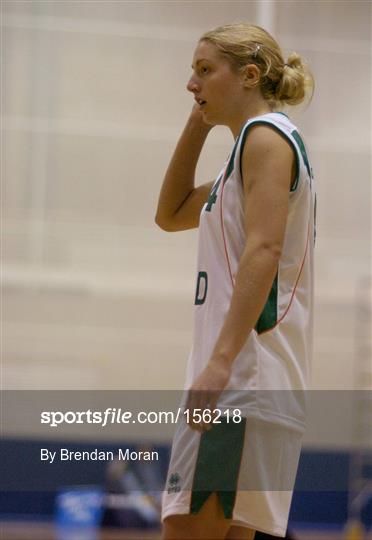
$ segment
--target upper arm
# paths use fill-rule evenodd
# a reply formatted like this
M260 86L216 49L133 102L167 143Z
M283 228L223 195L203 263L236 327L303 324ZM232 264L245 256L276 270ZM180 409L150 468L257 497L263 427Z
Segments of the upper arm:
M288 212L289 196L291 183L295 167L295 159L294 152L289 143L276 131L268 126L257 125L253 127L247 136L242 156L242 172L244 191L245 225L247 241L257 246L270 249L276 256L280 256L284 238Z
M214 182L213 181L201 185L193 189L177 210L172 217L172 222L168 230L171 231L180 231L195 228L199 226L200 214L202 209L208 198Z

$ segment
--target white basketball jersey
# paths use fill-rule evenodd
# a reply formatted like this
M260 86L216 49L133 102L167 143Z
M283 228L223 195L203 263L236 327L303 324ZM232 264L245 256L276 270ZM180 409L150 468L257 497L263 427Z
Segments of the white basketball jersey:
M289 196L289 210L282 253L268 299L258 321L232 365L232 373L229 383L218 404L221 409L239 407L246 416L251 416L303 430L305 418L304 391L308 385L312 344L313 276L313 253L315 238L315 215L316 199L312 172L303 141L296 128L284 113L269 113L249 120L240 133L227 164L216 180L209 197L202 210L200 219L195 314L194 339L187 370L186 389L190 388L195 379L202 371L210 358L230 305L240 258L247 242L244 224L244 197L241 170L241 156L247 135L251 127L258 124L268 125L280 132L292 146L296 156L297 174Z

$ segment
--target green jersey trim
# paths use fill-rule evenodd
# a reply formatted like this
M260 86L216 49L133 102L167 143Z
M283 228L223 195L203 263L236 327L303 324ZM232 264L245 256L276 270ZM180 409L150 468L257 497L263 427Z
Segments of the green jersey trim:
M301 137L298 132L295 130L291 132L291 134L296 141L298 145L303 159L308 173L310 179L312 176L311 169L307 154L304 143Z
M226 171L223 177L223 182L224 184L234 170L234 166L235 156L239 140L239 136L235 143L230 157L226 168Z
M281 111L276 111L276 114L280 114L284 116L289 119L289 116L285 113Z

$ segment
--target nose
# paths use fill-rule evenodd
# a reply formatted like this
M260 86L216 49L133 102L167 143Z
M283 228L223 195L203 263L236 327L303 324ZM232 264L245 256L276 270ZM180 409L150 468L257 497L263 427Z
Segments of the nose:
M194 77L194 74L190 79L187 84L187 90L191 92L196 93L199 91L200 91L200 87Z

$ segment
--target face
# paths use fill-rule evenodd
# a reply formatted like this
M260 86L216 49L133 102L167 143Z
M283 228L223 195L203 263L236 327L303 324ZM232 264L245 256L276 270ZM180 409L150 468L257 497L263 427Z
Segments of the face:
M192 65L193 73L187 85L187 89L194 94L195 100L199 103L204 116L205 121L212 124L229 125L234 117L238 115L242 108L246 94L244 90L244 78L238 71L233 69L232 65L228 59L224 57L213 44L204 41L199 43L195 51Z

